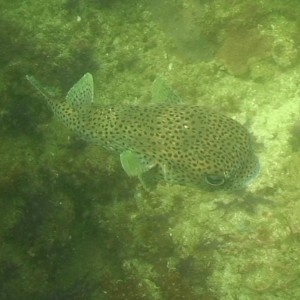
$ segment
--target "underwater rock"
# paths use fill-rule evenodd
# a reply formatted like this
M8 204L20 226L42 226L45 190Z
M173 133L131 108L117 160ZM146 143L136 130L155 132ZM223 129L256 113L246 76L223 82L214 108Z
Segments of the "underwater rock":
M272 42L270 37L264 36L256 29L238 29L230 32L225 40L218 53L217 54L218 59L231 74L236 75L243 75L248 72L249 68L252 64L257 62L263 59L270 57L272 48Z

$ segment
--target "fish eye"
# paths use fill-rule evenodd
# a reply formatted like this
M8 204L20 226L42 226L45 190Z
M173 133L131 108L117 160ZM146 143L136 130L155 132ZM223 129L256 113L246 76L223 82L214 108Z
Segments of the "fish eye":
M225 181L224 177L219 175L209 174L205 176L205 179L207 183L214 186L218 186L222 185Z

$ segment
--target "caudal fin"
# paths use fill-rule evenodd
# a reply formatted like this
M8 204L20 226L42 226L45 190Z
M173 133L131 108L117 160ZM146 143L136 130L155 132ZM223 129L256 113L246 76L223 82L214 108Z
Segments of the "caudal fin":
M51 96L42 85L34 76L30 75L26 75L26 78L29 82L35 89L36 90L48 101L52 98Z

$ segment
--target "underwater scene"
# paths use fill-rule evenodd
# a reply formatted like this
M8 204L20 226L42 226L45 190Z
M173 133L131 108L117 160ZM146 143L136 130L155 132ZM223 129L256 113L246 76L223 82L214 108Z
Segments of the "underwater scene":
M296 0L81 0L15 1L0 1L0 156L0 300L148 300L300 300L300 9L300 2Z

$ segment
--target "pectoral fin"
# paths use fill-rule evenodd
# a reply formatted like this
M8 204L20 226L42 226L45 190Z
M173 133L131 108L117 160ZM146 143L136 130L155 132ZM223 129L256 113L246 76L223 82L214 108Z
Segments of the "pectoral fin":
M152 174L152 170L154 170L155 164L152 164L146 161L146 159L142 156L132 151L128 150L121 153L120 156L121 165L128 176L133 177L133 176L138 177L143 187L147 190L151 188L155 185L153 181L153 176L149 175Z

